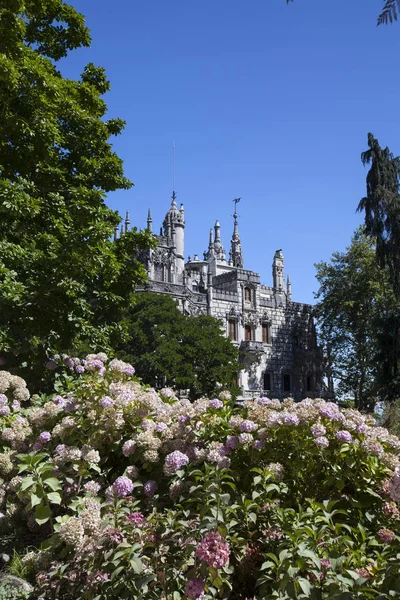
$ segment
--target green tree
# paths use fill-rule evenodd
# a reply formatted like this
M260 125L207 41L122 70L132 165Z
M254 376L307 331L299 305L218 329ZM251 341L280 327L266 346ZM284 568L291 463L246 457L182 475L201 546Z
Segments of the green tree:
M214 396L222 387L236 393L236 381L239 369L237 348L223 335L219 321L212 317L204 316L193 317L181 314L172 297L149 293L140 293L126 316L130 339L119 347L119 355L133 364L137 374L146 383L158 388L166 386L189 390L191 400L205 395Z
M383 0L383 5L377 21L377 25L392 23L393 21L397 21L400 10L400 0ZM293 2L293 0L286 0L287 4L290 2Z
M132 259L135 249L151 245L150 235L133 230L117 244L110 242L113 231L120 218L103 203L107 192L132 186L123 174L122 161L112 150L109 138L122 132L124 122L116 118L104 119L107 108L102 96L110 87L103 69L88 63L78 81L64 78L56 66L57 61L71 50L90 44L90 36L82 15L62 0L2 0L0 8L0 355L10 369L26 365L25 376L32 387L36 372L52 353L85 348L107 349L122 333L119 321L136 283L145 277L144 267Z
M364 165L369 164L370 168L367 177L367 195L359 202L358 211L365 211L365 232L375 244L377 264L382 272L388 272L388 283L385 296L394 298L378 316L377 358L379 365L378 380L382 395L385 400L392 401L399 397L398 389L400 384L400 196L399 192L400 158L393 155L389 148L381 148L377 139L369 132L368 137L368 150L362 153L361 158Z
M354 396L355 406L359 409L372 409L379 391L376 383L377 369L376 356L377 350L377 320L389 300L385 294L388 290L385 286L385 272L380 271L376 262L373 242L359 228L353 237L350 245L344 253L335 252L329 262L318 263L316 276L320 286L316 296L317 302L315 310L321 341L329 350L332 375L336 383L336 397Z

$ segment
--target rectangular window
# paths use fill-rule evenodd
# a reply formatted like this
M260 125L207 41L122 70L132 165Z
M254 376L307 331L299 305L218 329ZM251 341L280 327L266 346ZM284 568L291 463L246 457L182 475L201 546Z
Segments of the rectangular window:
M252 339L252 330L251 326L247 325L245 325L245 340L247 341L251 341Z
M269 344L270 342L270 336L269 325L267 324L263 324L262 327L262 342L266 344Z
M229 319L228 322L228 334L231 340L235 341L237 340L236 327L236 320L234 319Z
M291 390L291 378L289 374L284 374L283 377L283 391L286 392L290 392Z
M247 302L251 302L251 289L246 287L244 291L245 291L245 301Z
M270 391L272 389L271 384L271 373L267 372L264 375L264 388L262 388L266 391Z

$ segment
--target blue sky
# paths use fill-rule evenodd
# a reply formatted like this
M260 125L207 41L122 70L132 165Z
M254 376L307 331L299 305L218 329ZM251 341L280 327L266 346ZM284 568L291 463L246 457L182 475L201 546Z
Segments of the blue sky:
M376 18L382 5L381 0L297 0L287 6L285 0L170 0L166 3L159 0L70 0L86 17L93 39L92 47L72 52L60 65L65 76L78 77L87 61L106 68L112 90L105 96L110 116L123 118L128 123L123 134L115 139L114 148L124 161L125 173L136 185L129 191L121 191L108 195L107 203L122 214L128 209L134 226L145 228L148 207L152 209L154 229L158 229L170 204L172 188L172 142L176 140L176 189L178 202L184 203L186 218L185 254L201 254L207 247L209 230L219 218L223 241L227 250L232 230L233 199L241 196L239 225L246 268L259 272L264 283L271 286L271 262L275 250L282 247L285 258L285 271L291 275L294 301L312 302L316 286L314 262L328 260L334 250L344 250L362 217L354 212L364 192L366 171L360 162L360 153L366 149L369 130L396 154L400 154L399 79L400 24L376 28Z

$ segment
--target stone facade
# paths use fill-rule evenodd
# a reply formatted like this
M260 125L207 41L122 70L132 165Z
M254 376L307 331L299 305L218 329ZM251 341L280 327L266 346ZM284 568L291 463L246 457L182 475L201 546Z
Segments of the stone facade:
M209 315L219 319L226 335L239 347L242 369L239 374L238 382L244 398L259 394L280 398L291 396L297 400L323 395L322 384L322 354L317 345L311 306L292 301L290 278L284 279L284 259L281 249L275 252L272 264L272 287L261 284L259 274L244 268L236 211L234 215L234 226L228 262L221 238L219 221L210 231L208 248L200 260L197 254L184 261L184 235L185 225L183 204L178 210L174 192L171 207L167 213L157 239L157 248L139 256L148 271L149 282L140 289L174 296L182 313L193 315ZM149 210L147 228L152 232L152 218ZM129 217L124 227L129 227Z

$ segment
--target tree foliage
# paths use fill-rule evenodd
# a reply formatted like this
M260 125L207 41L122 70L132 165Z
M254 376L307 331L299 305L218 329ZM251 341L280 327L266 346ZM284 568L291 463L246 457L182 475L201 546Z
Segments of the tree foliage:
M134 231L123 238L119 244L112 244L111 235L120 218L103 203L107 192L132 186L123 174L122 161L112 150L110 137L123 131L124 122L117 118L104 119L107 108L102 96L110 87L103 69L88 63L78 81L63 78L55 63L70 51L90 44L90 36L82 15L62 0L3 0L0 10L0 344L1 356L11 368L24 364L33 370L54 352L82 347L109 348L113 336L121 333L118 322L136 282L143 280L145 274L142 266L131 258L136 247L147 247L150 242L148 235Z
M133 364L138 375L147 383L155 387L169 386L190 391L190 398L194 399L207 394L211 396L216 394L221 385L226 389L235 391L237 375L239 370L237 350L223 334L219 322L212 317L204 316L193 317L182 314L171 297L149 293L140 293L126 316L126 322L130 339L119 347L119 355Z
M376 263L373 243L360 229L355 234L349 246L344 253L335 252L329 262L318 263L316 276L320 286L316 296L318 301L315 307L315 312L322 342L329 350L333 378L337 381L336 391L337 397L354 396L356 407L360 409L373 408L378 390L376 383L377 319L385 308L385 274L380 271Z
M369 132L368 137L369 149L361 154L361 158L364 165L370 165L370 169L367 175L367 196L362 198L358 206L358 211L365 211L365 232L376 242L376 255L378 263L381 269L388 267L391 281L396 298L400 299L400 197L399 192L400 158L394 156L388 148L381 148L377 139Z
M377 26L384 24L393 23L393 21L397 21L400 10L400 0L383 0L383 6L377 20ZM287 4L289 4L289 2L293 2L293 0L286 0Z
M367 195L359 202L358 211L365 211L365 232L376 245L376 260L381 272L387 271L388 285L386 291L386 297L393 296L395 302L390 302L386 309L377 315L377 351L376 358L379 365L378 382L383 398L392 402L399 396L398 389L400 382L400 202L399 186L400 166L400 158L393 155L389 148L381 148L377 139L370 133L368 137L368 150L362 153L361 158L364 165L368 163L370 167L367 177Z

